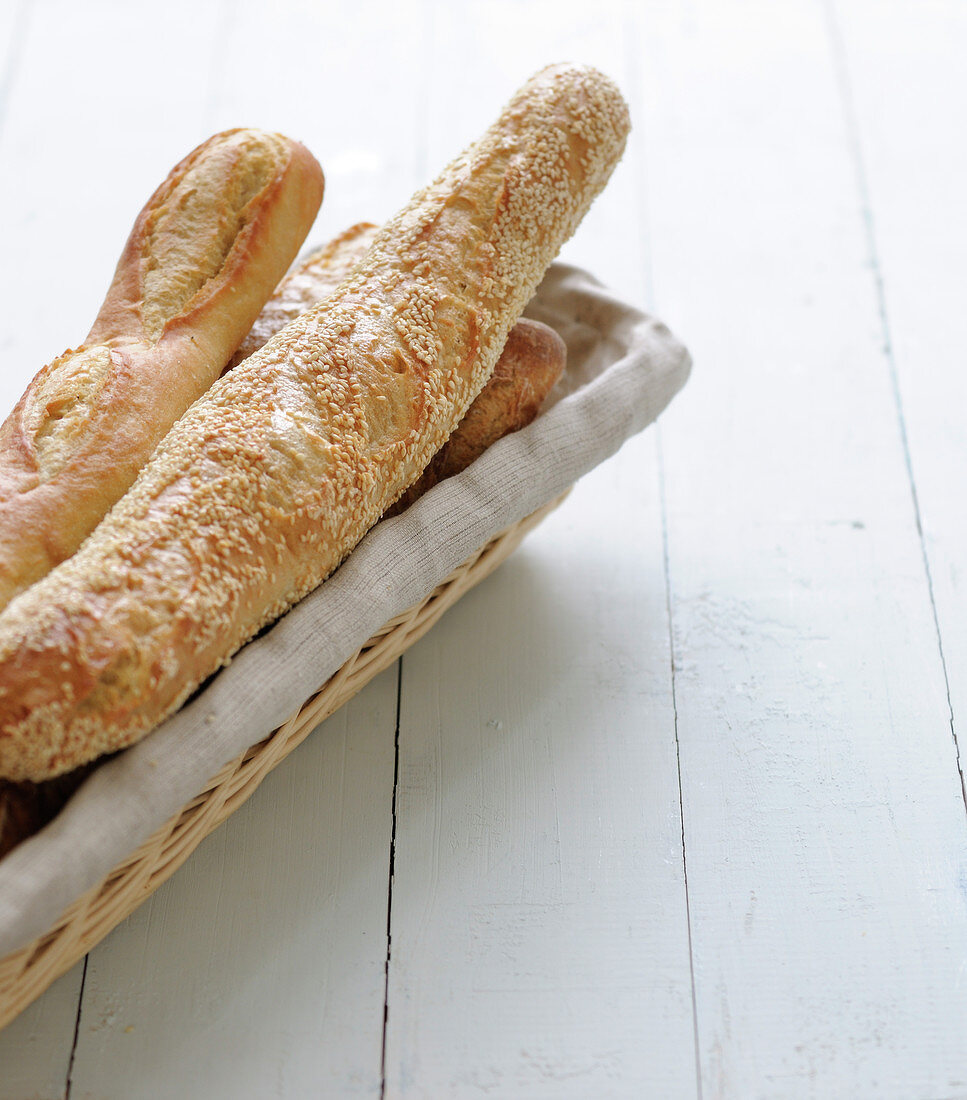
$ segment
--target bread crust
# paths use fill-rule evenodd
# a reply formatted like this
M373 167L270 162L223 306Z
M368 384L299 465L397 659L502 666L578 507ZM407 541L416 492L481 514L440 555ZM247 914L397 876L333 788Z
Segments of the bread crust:
M234 367L259 350L276 334L338 288L367 253L378 233L378 225L362 221L350 227L331 240L302 257L277 287L234 354L229 366Z
M492 374L451 435L430 462L422 474L384 514L384 518L400 513L439 481L462 471L503 435L522 429L536 417L543 403L566 366L566 345L556 332L543 323L522 317L511 330ZM337 289L367 253L379 231L374 223L358 223L302 258L278 286L237 351L230 366L234 366L263 347L274 335Z
M84 344L57 358L38 373L0 429L0 607L71 555L129 486L172 424L215 380L297 252L317 213L323 190L322 170L305 147L280 135L236 129L213 136L178 164L150 199L135 222L101 310Z
M520 318L511 331L492 374L449 438L431 460L418 480L408 487L383 516L388 518L405 510L437 483L464 470L498 440L509 433L520 430L536 418L544 401L564 371L566 363L566 343L552 328L536 320Z
M336 292L223 377L175 424L133 486L78 553L10 604L0 619L0 776L40 780L139 739L175 709L249 638L324 580L407 485L419 476L487 380L513 325L563 241L571 234L621 155L629 127L627 108L615 85L593 69L556 65L527 82L490 129L380 231L366 257Z

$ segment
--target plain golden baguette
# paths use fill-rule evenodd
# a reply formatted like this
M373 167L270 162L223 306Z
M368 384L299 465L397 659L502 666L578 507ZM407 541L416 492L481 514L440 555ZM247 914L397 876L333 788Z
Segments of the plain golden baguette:
M439 481L462 471L503 435L521 429L536 417L546 397L563 372L566 360L566 346L556 331L539 322L522 317L512 329L491 376L443 447L436 453L418 481L409 487L385 515L398 514ZM232 359L233 366L262 348L278 332L335 290L366 254L380 231L373 223L358 223L300 260L278 286Z
M298 251L319 209L323 188L322 170L305 147L280 135L253 130L235 130L213 136L178 164L149 200L135 222L104 303L85 342L41 369L0 429L0 607L71 554L131 484L169 427L216 379Z
M571 234L621 156L629 126L627 107L613 83L592 69L560 65L541 72L521 89L491 128L383 228L364 260L337 291L212 386L172 429L134 485L78 553L10 604L0 619L0 776L41 780L135 741L173 711L242 644L321 582L431 460L488 378L511 329L563 241Z

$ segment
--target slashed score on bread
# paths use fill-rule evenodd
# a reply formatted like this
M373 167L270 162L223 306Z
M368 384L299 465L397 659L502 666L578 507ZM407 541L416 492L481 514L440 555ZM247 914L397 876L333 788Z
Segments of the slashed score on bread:
M102 307L84 344L56 358L38 373L0 429L0 608L70 555L132 483L168 429L217 378L302 245L319 209L323 192L322 169L304 146L279 134L241 128L213 136L175 166L138 215Z
M373 523L423 471L489 377L509 333L551 260L605 183L621 154L629 126L626 105L613 83L592 69L559 65L541 72L521 89L491 128L380 231L366 256L337 291L220 379L172 428L136 482L79 552L15 600L0 617L0 774L17 779L44 779L131 743L156 725L264 624L275 618L328 576Z

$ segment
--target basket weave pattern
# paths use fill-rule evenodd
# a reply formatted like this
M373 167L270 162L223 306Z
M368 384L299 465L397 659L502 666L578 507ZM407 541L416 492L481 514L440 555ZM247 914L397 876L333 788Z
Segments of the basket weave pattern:
M561 496L491 539L421 602L384 625L302 707L268 737L223 766L202 791L116 867L99 884L77 899L45 934L0 960L0 1028L10 1021L103 938L176 871L201 841L252 795L265 776L306 738L316 726L340 707L419 639L460 597L502 563L529 532L564 500Z

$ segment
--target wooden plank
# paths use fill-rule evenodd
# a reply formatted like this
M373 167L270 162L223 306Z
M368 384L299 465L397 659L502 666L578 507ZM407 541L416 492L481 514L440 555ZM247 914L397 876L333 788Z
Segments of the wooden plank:
M80 962L51 986L0 1033L0 1100L21 1100L25 1098L62 1096L68 1078L84 964Z
M462 601L431 635L404 657L387 1055L387 1095L621 1096L651 1089L655 1095L687 1096L695 1086L691 1007L671 700L668 689L668 647L652 441L644 437L627 446L628 461L596 470L488 583Z
M962 979L962 946L967 929L962 890L967 842L943 679L850 151L823 11L818 4L748 2L738 7L698 0L654 6L640 26L652 201L655 292L663 315L692 343L696 376L663 425L686 852L704 1095L717 1097L944 1096L963 1094L967 987Z
M286 0L267 20L265 4L244 0L229 7L215 61L211 128L215 130L239 126L256 126L285 133L304 142L318 158L327 177L323 206L309 243L323 241L358 221L384 221L406 203L415 189L425 183L422 117L433 73L413 60L424 55L430 4L422 0L401 5L340 5L337 19L314 0Z
M385 979L386 903L393 776L393 740L398 678L393 667L318 729L193 856L184 867L90 956L73 1076L75 1094L160 1100L205 1095L233 1097L371 1095L379 1089Z
M397 829L392 914L386 1072L386 1096L686 1096L695 1091L694 1045L657 474L653 436L644 436L587 479L489 583L468 597L403 661ZM431 171L485 127L518 84L549 61L576 58L597 65L627 88L631 80L622 43L625 4L605 3L586 8L500 3L436 11L434 52L449 96L433 99L430 112ZM604 194L563 255L640 302L646 283L638 146L634 144Z
M967 80L962 59L967 55L967 8L955 2L912 3L894 1L884 4L854 3L838 6L829 14L843 92L854 124L860 182L867 208L871 252L886 321L882 337L896 375L901 418L907 440L946 665L954 728L961 735L967 710L967 540L963 504L967 494L967 446L960 412L967 407L967 375L962 368L962 350L967 344L967 276L962 259L967 251L967 222L962 193L967 171L967 149L954 136L962 131ZM963 737L959 738L962 776L964 765Z

